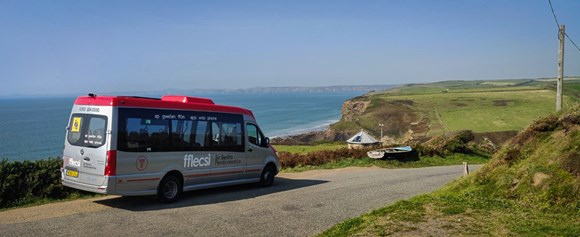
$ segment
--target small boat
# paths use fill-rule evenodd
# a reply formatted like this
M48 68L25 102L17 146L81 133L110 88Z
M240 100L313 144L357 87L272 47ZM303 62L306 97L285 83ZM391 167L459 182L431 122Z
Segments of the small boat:
M374 150L367 152L368 157L375 159L392 158L398 158L412 151L412 148L409 146L402 146L404 147L399 147L385 148Z

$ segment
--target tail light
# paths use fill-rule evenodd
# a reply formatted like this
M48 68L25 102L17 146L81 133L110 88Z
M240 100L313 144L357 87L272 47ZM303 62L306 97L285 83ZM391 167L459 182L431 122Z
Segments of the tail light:
M63 154L62 158L61 167L60 165L61 171L64 167L64 164L66 159L65 158L64 153L65 147L63 144L63 150L62 154Z
M111 150L107 151L107 157L104 174L106 176L115 176L116 174L116 161L117 151L115 150Z

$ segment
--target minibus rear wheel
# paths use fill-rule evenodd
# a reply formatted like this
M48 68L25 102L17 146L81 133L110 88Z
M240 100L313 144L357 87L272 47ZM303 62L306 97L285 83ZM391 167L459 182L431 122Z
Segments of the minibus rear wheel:
M161 202L166 203L170 203L174 202L178 199L182 192L183 187L179 178L172 174L167 174L162 180L159 185L158 190L158 198Z

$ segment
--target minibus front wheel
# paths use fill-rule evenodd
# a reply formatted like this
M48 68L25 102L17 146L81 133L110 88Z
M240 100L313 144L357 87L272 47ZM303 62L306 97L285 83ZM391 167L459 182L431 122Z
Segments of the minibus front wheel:
M273 184L276 173L276 168L273 164L269 163L264 169L261 175L260 181L260 185L263 187L267 187L272 185Z
M174 202L178 199L182 192L183 188L181 181L176 175L172 174L167 174L162 180L159 185L157 194L160 201L164 203L170 203Z

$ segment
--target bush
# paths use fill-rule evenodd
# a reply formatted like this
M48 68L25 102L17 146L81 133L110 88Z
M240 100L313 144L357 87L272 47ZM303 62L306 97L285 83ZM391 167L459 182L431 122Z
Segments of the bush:
M474 139L474 135L472 131L468 130L464 130L460 131L436 136L431 139L425 143L417 146L417 149L421 155L430 156L444 156L449 155L455 153L462 153L467 154L476 153L477 145L470 144Z
M10 162L6 159L0 160L0 208L12 207L29 202L36 199L60 199L69 197L74 194L78 195L80 191L75 190L64 187L61 183L60 166L61 168L62 159L58 157L54 158L49 158L45 160L29 161L14 161Z
M299 166L309 166L307 165L315 166L335 161L342 159L351 158L362 158L367 157L367 152L378 148L374 147L373 148L359 149L352 149L344 148L333 150L327 150L311 152L306 154L300 154L285 152L279 152L278 155L282 168L293 168Z

